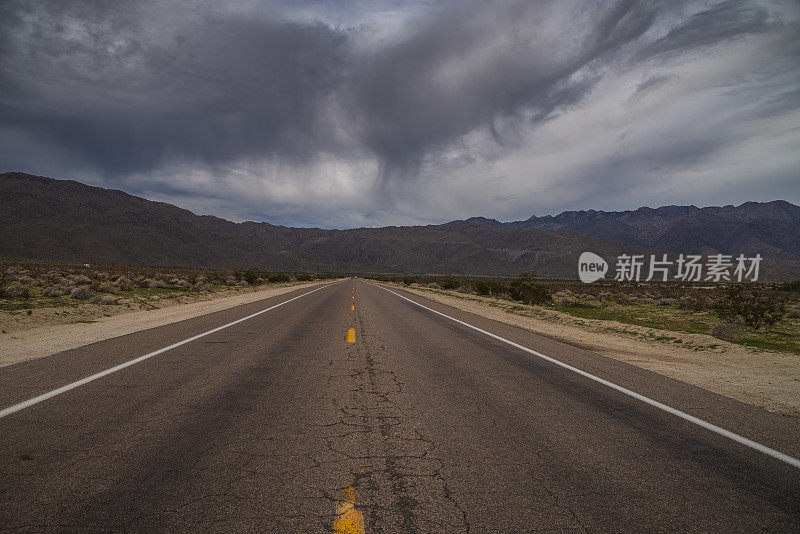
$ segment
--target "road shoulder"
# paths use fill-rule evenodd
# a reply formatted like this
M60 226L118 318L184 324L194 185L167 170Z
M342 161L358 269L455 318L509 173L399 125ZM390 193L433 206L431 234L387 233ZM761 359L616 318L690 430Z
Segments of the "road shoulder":
M307 287L313 287L332 282L333 280L320 281L285 284L251 292L213 296L210 300L181 304L176 304L163 308L146 310L132 311L107 317L100 317L90 322L47 325L1 334L2 352L0 352L0 368L24 361L44 357L62 351L144 330L161 326L276 296Z

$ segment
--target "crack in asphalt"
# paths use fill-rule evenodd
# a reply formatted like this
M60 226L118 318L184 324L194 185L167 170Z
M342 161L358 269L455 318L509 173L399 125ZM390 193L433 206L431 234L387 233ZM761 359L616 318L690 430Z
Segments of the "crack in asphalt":
M432 455L437 445L418 428L419 418L415 416L413 408L402 408L403 383L394 370L388 369L388 350L373 338L369 326L361 314L356 314L358 341L347 349L346 361L349 366L348 372L328 375L328 382L344 378L349 380L349 397L344 406L338 406L339 419L319 427L331 432L324 436L330 453L341 455L352 463L359 462L359 468L349 468L353 487L361 493L356 506L363 511L368 532L395 532L414 533L434 530L452 532L471 532L466 511L461 507L443 474L443 463ZM334 493L326 491L326 497L334 502L338 501L343 486Z

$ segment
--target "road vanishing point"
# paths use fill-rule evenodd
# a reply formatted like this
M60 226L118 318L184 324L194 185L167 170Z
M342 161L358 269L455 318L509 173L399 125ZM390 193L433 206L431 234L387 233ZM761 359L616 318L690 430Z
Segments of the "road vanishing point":
M349 279L283 295L0 368L0 531L160 531L425 533L430 532L710 532L800 532L800 422L552 339L360 279Z

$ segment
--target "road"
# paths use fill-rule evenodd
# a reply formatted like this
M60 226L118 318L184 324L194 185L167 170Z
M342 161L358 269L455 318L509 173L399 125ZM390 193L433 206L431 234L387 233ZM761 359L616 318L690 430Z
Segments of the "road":
M0 369L0 408L19 407L0 418L0 531L165 531L332 532L337 504L347 491L370 532L707 531L800 531L800 469L505 342L510 341L794 457L800 457L800 426L798 422L596 354L408 294L429 310L358 278L292 293ZM269 310L22 408L20 403L265 309ZM463 321L504 339L495 338L451 319Z

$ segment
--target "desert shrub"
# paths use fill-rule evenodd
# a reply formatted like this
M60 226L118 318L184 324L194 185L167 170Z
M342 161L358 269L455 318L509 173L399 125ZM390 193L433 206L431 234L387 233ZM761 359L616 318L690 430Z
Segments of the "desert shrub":
M434 282L431 282L427 284L428 289L429 288L436 289L441 289L441 287L438 283Z
M148 282L148 287L152 289L161 288L167 288L168 286L166 282L162 279L150 279Z
M35 281L32 277L25 275L17 277L17 281L22 285L33 285Z
M268 276L267 278L268 282L273 283L281 283L290 282L291 278L288 274L280 273L276 273Z
M133 289L133 283L127 276L121 276L116 279L114 283L116 286L117 290L122 291L129 291Z
M662 298L658 300L657 304L660 306L672 306L676 304L677 300L674 298Z
M95 281L91 283L90 287L93 291L101 293L112 293L114 290L113 284L107 281Z
M71 282L75 284L76 285L87 285L91 283L92 281L90 278L84 275L73 275L69 278L71 278Z
M769 329L785 315L786 311L785 300L776 294L772 294L762 291L743 291L741 287L737 286L730 289L714 303L713 308L719 318L729 323L741 322L753 329L758 329L764 326Z
M225 278L224 283L224 284L228 286L232 286L236 285L238 281L236 277L234 276L229 276Z
M70 297L81 300L85 300L90 298L93 294L89 286L87 285L81 285L81 286L70 288Z
M543 304L552 300L552 296L550 290L544 285L535 283L533 275L524 273L509 284L507 291L511 299L533 305Z
M487 296L491 294L491 286L489 282L482 280L478 280L472 284L472 288L474 289L476 293L483 296Z
M563 306L570 307L575 305L575 300L569 297L562 295L552 295L553 303L557 306Z
M237 285L240 287L249 287L250 285L247 280L243 279L244 280L239 281Z
M777 289L781 291L790 292L800 291L800 280L796 281L790 281L784 282L778 285Z
M454 290L458 289L461 285L459 281L453 278L444 278L438 282L441 288L445 290Z
M641 298L640 301L641 302L648 304L655 304L656 302L654 298L650 297L643 297L645 298Z
M738 330L736 326L729 323L716 323L711 329L711 335L716 338L719 339L732 342L736 341L738 334Z
M110 295L104 295L96 297L96 301L98 304L109 305L115 305L119 302L116 296Z
M800 318L800 309L797 308L793 308L787 312L787 317L792 318Z
M215 290L215 286L213 284L206 282L198 282L193 286L193 290L198 291L212 292Z
M261 273L258 269L252 268L241 273L241 277L250 285L256 284L258 279L261 277Z
M48 297L59 297L65 294L65 288L61 286L50 286L45 288L44 288L42 292L43 296Z
M180 284L181 280L179 278L175 277L171 277L168 282L168 284L172 286L176 286Z
M26 299L31 298L33 294L31 289L29 286L20 284L19 282L15 282L4 288L3 292L3 296L11 298L22 298Z
M314 280L314 276L312 274L304 273L298 273L295 277L296 280L301 282L306 281L310 281Z
M626 305L631 303L631 298L625 294L623 293L619 293L621 294L616 295L614 299L614 301L618 304L622 305Z

